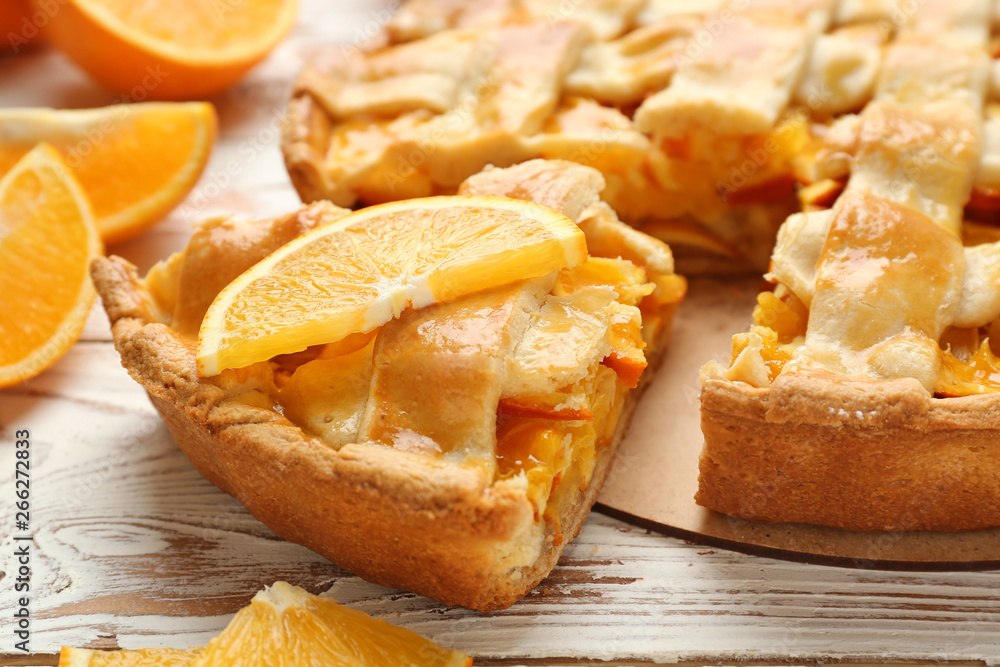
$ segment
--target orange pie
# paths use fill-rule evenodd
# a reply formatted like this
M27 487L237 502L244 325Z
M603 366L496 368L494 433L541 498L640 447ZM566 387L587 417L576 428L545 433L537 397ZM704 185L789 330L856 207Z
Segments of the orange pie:
M322 201L282 218L252 222L211 220L196 232L186 249L154 267L144 279L121 258L99 259L91 271L110 319L122 363L146 390L194 466L284 538L306 545L339 565L372 581L425 594L448 604L486 610L506 607L527 593L547 574L588 513L624 432L640 388L646 384L668 338L672 315L685 290L666 245L623 224L597 196L604 182L597 171L572 163L537 161L476 174L458 187L460 195L350 212ZM499 238L508 246L503 264L485 251ZM552 266L547 258L551 232L561 248ZM481 224L487 214L496 221L485 233ZM237 343L251 338L265 342L248 348ZM359 284L350 299L339 288ZM310 338L319 329L328 339Z
M990 17L988 3L926 0L901 18L882 57L872 99L861 111L835 120L815 157L814 170L828 181L842 180L826 201L788 218L780 230L768 276L776 289L760 296L751 331L735 336L731 362L706 366L703 373L702 420L705 437L698 502L717 511L752 519L811 523L865 531L966 530L1000 526L1000 270L1000 234L968 222L996 174L997 129L991 99Z
M586 0L569 4L544 0L457 3L450 0L413 0L404 4L376 46L361 50L334 46L316 53L299 77L290 106L283 146L288 172L304 201L327 199L344 206L453 192L465 178L488 164L503 166L533 158L568 159L600 169L607 184L602 196L626 222L681 247L682 270L763 271L778 225L795 207L796 161L814 142L810 127L813 117L855 108L865 93L865 71L851 87L803 112L811 80L803 74L812 49L828 39L858 47L865 59L881 40L850 30L828 37L835 24L828 1L679 2ZM837 51L830 68L843 67L846 55ZM715 25L725 30L725 39L716 38Z

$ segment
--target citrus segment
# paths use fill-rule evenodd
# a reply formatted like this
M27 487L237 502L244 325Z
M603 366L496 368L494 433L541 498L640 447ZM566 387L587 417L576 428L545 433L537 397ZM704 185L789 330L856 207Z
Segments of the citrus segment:
M181 201L193 187L207 164L215 134L216 118L212 105L207 103L146 103L82 110L59 110L32 108L0 110L0 173L5 172L38 143L43 141L53 146L74 173L87 194L102 237L108 243L124 240L143 230L163 216Z
M337 604L333 600L312 595L302 589L283 582L278 582L256 595L249 606L241 610L220 635L211 641L202 654L190 664L194 667L291 667L318 665L333 667L362 667L372 665L383 667L466 667L473 661L460 652L443 648L412 632L372 618L366 614Z
M0 387L10 386L38 374L64 354L79 336L95 295L88 273L89 261L101 252L100 242L87 201L82 189L51 147L42 144L27 154L0 182L0 292L3 296L3 306L0 310Z
M188 667L202 649L186 650L160 648L156 649L145 649L126 651L100 651L63 647L60 653L58 667Z
M219 92L234 83L272 50L293 24L296 11L296 0L143 0L66 0L46 26L46 38L105 86L138 101L146 99L200 99Z
M238 612L223 631L205 647L187 650L165 649L145 649L130 651L96 651L63 647L58 667L315 667L469 667L473 660L459 651L446 649L410 631L370 617L365 613L348 608L284 582L277 582L256 595L249 605Z
M208 376L318 344L338 341L353 333L367 332L391 320L408 307L420 308L486 289L539 276L584 261L588 255L584 235L573 221L551 209L525 201L494 197L447 196L396 202L367 208L320 227L286 245L236 279L219 294L207 312L198 337L198 373Z

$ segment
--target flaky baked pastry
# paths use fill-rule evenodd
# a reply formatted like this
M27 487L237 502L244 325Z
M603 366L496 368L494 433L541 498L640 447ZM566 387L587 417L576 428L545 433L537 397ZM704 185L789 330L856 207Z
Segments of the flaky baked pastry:
M898 38L939 27L959 40L985 41L991 27L990 3L961 1L940 17L893 0L634 0L622 1L492 0L472 4L447 0L408 0L380 35L362 48L335 45L317 52L296 82L282 141L289 175L305 202L327 198L341 206L452 192L462 180L487 164L504 166L535 157L568 159L600 169L608 184L602 196L625 221L672 244L683 272L759 272L766 269L776 230L787 216L805 207L828 207L846 181L852 131L894 51L885 49ZM983 159L969 207L973 217L996 218L1000 205L1000 121L987 110ZM991 68L987 99L1000 98L996 65Z
M777 287L760 295L751 332L736 336L729 365L711 364L703 371L702 422L705 439L697 501L711 509L750 519L811 523L863 531L955 531L1000 526L1000 233L969 227L964 217L975 190L994 176L989 161L994 121L987 101L992 63L987 53L990 4L928 0L904 16L898 34L885 52L873 99L857 116L844 119L817 159L818 168L850 175L831 208L793 215L782 225L768 277Z
M378 330L205 378L196 371L195 336L214 295L251 265L302 233L349 213L323 201L281 218L251 222L212 220L197 231L184 251L155 266L144 279L121 258L97 259L91 272L113 326L114 341L126 369L144 387L194 467L282 537L305 545L365 579L427 595L447 604L485 610L507 607L534 587L555 564L566 542L578 533L607 472L638 395L665 346L675 305L683 296L684 280L675 275L669 247L621 223L597 195L603 184L599 172L569 163L534 161L513 168L488 170L469 179L458 190L465 194L512 196L543 204L579 221L591 258L574 268L401 314ZM483 451L494 459L484 466L470 453ZM403 424L388 441L378 434Z
M417 0L404 4L375 48L361 49L335 45L315 53L296 84L283 136L283 151L291 178L304 201L328 199L342 206L453 192L461 181L487 164L504 166L537 157L573 160L600 169L607 184L602 196L625 221L686 249L687 266L725 271L763 270L778 224L797 208L792 171L795 155L809 141L808 116L793 113L809 48L833 19L829 3L783 1L786 15L763 3L687 3L583 1L571 4L538 0L477 3ZM708 27L725 19L726 39L716 40ZM706 36L714 42L711 51L697 45ZM753 156L745 174L739 171L749 154Z

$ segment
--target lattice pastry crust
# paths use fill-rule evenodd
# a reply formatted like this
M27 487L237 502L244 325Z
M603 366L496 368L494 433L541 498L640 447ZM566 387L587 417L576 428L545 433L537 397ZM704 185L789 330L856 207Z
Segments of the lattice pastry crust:
M836 140L872 97L889 42L938 28L957 44L985 43L990 34L989 3L962 0L953 11L920 10L901 0L653 0L556 2L551 0L493 0L478 4L449 0L409 0L377 40L363 48L336 46L317 54L301 75L290 106L283 148L291 177L305 202L325 198L345 206L455 190L459 181L487 164L506 165L534 157L569 159L601 169L608 185L603 195L624 220L676 246L684 272L764 271L777 227L801 206L795 196L798 185L813 185L798 193L805 209L828 203L842 189L849 155ZM996 221L1000 215L1000 120L989 107L978 179L968 215ZM1000 70L992 65L987 95L994 99Z
M375 332L202 379L196 373L194 336L215 294L251 265L291 239L348 212L322 201L280 219L251 222L209 220L182 252L153 268L143 280L122 258L98 259L92 268L125 368L147 391L193 465L282 537L305 545L368 580L421 593L449 604L484 610L506 607L527 593L553 568L566 541L576 535L596 496L627 425L641 384L646 384L665 345L675 304L683 295L683 280L675 276L668 246L625 225L596 196L603 184L599 172L569 163L536 161L475 175L459 188L464 192L519 197L547 205L580 222L592 257L580 267L403 314ZM390 427L400 437L382 437Z
M848 180L831 207L793 215L781 227L769 277L778 285L774 293L761 294L752 332L736 336L730 365L709 364L703 372L702 421L705 437L698 502L713 509L751 519L807 522L858 530L964 530L1000 526L1000 284L1000 241L969 237L964 220L973 191L992 179L989 96L992 64L986 50L991 18L989 3L926 1L907 16L884 54L872 101L856 116L839 120L817 165ZM834 147L846 149L834 158Z
M316 54L296 83L283 142L286 165L303 200L328 199L343 206L453 191L464 178L488 164L507 165L535 157L569 159L600 169L608 183L602 197L628 222L688 250L694 270L705 266L729 270L764 269L778 224L795 209L795 157L810 142L809 119L859 108L870 91L882 38L876 28L849 28L828 36L834 13L833 0L727 2L585 0L571 5L543 0L458 3L447 0L415 0L404 5L375 49L333 46ZM833 89L815 95L816 84L847 68L852 72Z

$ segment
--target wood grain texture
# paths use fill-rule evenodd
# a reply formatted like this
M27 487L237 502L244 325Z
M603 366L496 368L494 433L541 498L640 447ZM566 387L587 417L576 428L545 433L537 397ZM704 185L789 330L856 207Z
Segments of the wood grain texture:
M593 515L550 577L524 600L508 610L487 615L446 608L425 598L363 582L299 546L280 541L233 500L202 479L182 456L144 394L119 365L102 311L95 310L78 345L43 376L0 393L0 664L51 664L60 644L95 647L191 646L206 643L259 588L281 578L475 655L479 665L538 665L710 663L793 664L821 661L955 661L959 664L1000 664L1000 573L897 573L810 566L707 548L643 530L601 515ZM182 205L146 235L110 249L144 269L185 244L193 222L215 214L267 215L291 209L298 203L285 175L272 126L303 55L319 43L340 40L350 49L385 21L387 3L304 1L298 31L241 85L215 100L222 121L220 141L201 183ZM21 58L0 60L0 104L96 107L112 100L56 53L44 51ZM14 651L10 611L13 607L13 434L21 427L32 431L32 651L32 659Z

